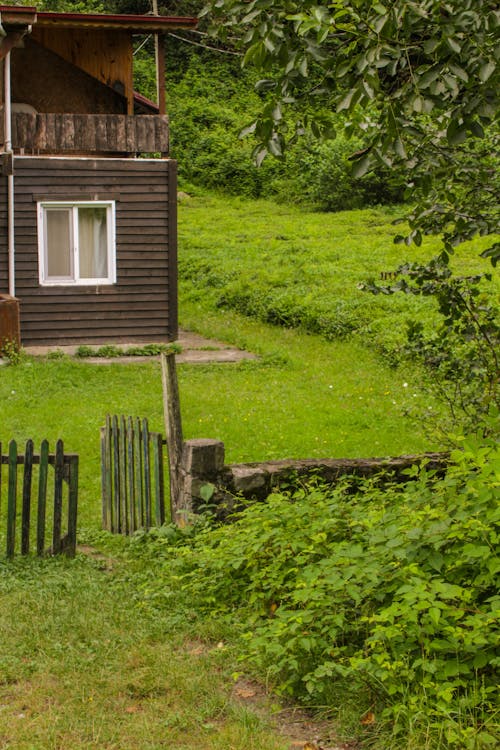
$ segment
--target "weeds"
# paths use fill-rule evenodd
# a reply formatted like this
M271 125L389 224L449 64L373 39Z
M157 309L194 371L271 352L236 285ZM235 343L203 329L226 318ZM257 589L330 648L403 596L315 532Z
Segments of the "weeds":
M181 353L182 349L178 344L149 343L149 344L124 347L113 345L105 345L97 348L86 345L79 346L75 352L75 356L82 359L87 358L107 358L130 357L134 356L139 357L150 357L157 356L163 353Z
M6 360L9 365L18 365L24 360L24 354L23 350L16 341L8 338L0 339L0 357Z

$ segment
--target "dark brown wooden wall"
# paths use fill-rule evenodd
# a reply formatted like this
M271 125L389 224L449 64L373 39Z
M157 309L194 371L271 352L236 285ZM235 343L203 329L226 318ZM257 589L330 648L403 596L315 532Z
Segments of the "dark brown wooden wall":
M131 107L133 102L133 60L132 37L128 31L116 31L85 28L72 29L52 27L48 28L41 28L35 24L32 33L32 38L39 43L73 65L87 72L94 79L124 94ZM134 110L129 109L129 115Z
M26 346L40 344L99 343L127 341L172 341L177 334L176 237L176 162L169 160L15 157L15 196L16 296L20 299L22 343ZM116 206L117 284L111 286L93 287L43 287L39 285L36 200L53 199L115 199ZM0 293L8 290L6 212L7 178L0 175Z
M59 56L28 38L23 48L13 50L11 63L12 101L18 103L26 103L32 106L40 113L60 113L125 114L127 110L127 102L124 92L120 93Z

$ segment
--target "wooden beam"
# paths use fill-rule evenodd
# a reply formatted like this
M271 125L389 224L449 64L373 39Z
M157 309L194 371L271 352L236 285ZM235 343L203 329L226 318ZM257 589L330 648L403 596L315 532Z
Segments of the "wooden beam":
M165 40L164 35L156 34L155 37L156 62L157 84L157 93L159 112L160 115L166 115L166 100L165 77L166 73L165 68Z

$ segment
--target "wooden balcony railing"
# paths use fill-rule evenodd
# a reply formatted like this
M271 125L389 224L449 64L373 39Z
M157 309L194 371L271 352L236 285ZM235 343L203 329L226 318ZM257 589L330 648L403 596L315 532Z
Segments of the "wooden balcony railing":
M12 117L12 148L16 151L23 148L25 153L61 154L74 153L88 154L93 153L168 153L169 137L168 117L164 115L119 115L55 113L29 113L13 112ZM0 141L4 142L3 123L0 119Z

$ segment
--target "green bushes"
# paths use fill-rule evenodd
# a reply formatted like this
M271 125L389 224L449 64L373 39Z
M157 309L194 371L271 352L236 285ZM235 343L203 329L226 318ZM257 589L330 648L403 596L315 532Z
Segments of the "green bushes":
M271 495L267 502L245 509L231 526L201 533L184 559L184 589L200 609L243 623L242 649L252 666L282 689L312 705L332 707L355 694L359 721L364 718L376 748L493 748L500 738L495 718L495 677L500 661L498 647L500 604L498 581L500 450L496 444L469 440L452 457L453 462L445 478L438 479L423 469L404 486L363 482L356 488L346 481L336 488L304 487Z
M396 176L385 169L380 168L361 179L356 179L352 174L350 158L354 152L362 149L363 145L359 140L347 138L339 133L335 139L323 143L306 140L300 142L293 148L288 156L283 176L274 180L267 194L276 193L278 198L288 201L310 205L324 211L336 211L356 209L375 205L402 202L404 191L404 182L401 176Z
M254 117L261 103L260 97L253 89L255 81L251 72L240 68L240 60L197 50L195 54L183 47L180 55L178 44L172 39L169 45L169 109L171 128L172 154L178 161L180 181L247 197L276 197L281 200L311 205L323 210L334 211L402 200L401 184L382 170L363 180L352 179L349 157L353 152L362 147L362 143L341 136L330 142L319 144L312 140L303 140L292 148L286 160L267 159L259 168L253 163L252 154L254 144L250 138L239 138L240 132ZM154 78L149 56L136 61L136 85L146 94L154 97Z

